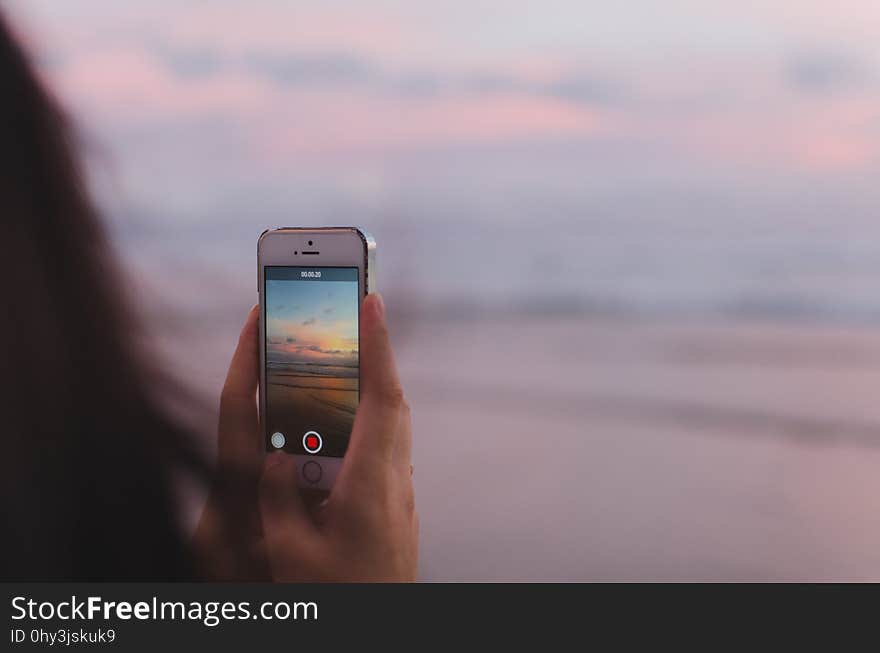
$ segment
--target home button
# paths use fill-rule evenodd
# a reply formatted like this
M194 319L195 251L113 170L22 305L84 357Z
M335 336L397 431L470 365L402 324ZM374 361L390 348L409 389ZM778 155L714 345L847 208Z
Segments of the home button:
M323 472L321 465L318 462L310 460L303 464L301 471L304 479L312 484L316 484L321 480Z

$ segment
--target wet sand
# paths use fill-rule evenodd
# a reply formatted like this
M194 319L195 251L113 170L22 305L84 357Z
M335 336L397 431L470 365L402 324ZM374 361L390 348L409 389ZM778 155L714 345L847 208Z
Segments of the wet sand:
M872 331L789 326L657 323L643 325L562 320L420 325L418 338L403 344L399 357L416 424L415 456L417 496L421 516L422 578L439 580L880 580L880 373L880 334Z
M268 432L280 431L286 435L292 451L301 452L300 439L305 432L315 430L323 436L322 455L343 455L349 439L358 400L358 380L354 378L332 378L273 371L267 375L268 387L267 399L271 408L268 412Z
M428 580L880 580L880 330L795 325L609 321L576 319L503 319L480 321L420 321L391 323L402 377L413 409L415 478L421 525L421 578ZM210 338L188 341L178 328L168 342L189 378L217 397L239 326L237 313Z

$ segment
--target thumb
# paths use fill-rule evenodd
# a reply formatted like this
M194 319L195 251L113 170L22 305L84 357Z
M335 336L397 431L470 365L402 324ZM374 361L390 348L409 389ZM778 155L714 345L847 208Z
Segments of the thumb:
M360 365L361 374L360 401L356 415L347 456L352 466L363 464L390 463L398 435L398 424L404 400L385 321L384 305L379 294L371 294L364 301L361 312Z
M266 455L259 487L259 506L266 548L271 567L277 567L278 562L290 557L292 551L307 551L316 544L318 533L307 511L296 483L296 464L292 456L279 451Z

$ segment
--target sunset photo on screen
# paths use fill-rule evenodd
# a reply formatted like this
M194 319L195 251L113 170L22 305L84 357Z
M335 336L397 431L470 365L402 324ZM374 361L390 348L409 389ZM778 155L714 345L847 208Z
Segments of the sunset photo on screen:
M301 439L306 432L317 431L323 439L322 455L341 456L346 448L358 402L358 268L327 268L271 267L266 269L266 323L267 433L284 433L288 451L302 453Z

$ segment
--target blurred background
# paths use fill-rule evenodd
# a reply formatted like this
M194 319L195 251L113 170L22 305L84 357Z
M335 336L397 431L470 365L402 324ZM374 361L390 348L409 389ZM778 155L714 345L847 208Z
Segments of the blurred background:
M256 239L264 227L363 224L379 242L379 277L415 422L415 478L421 522L421 577L426 580L644 580L879 579L880 575L880 171L880 5L874 0L747 0L737 3L678 0L626 2L477 0L340 2L148 0L13 0L4 3L45 76L79 123L92 182L153 338L175 370L214 406L243 317L256 299Z

